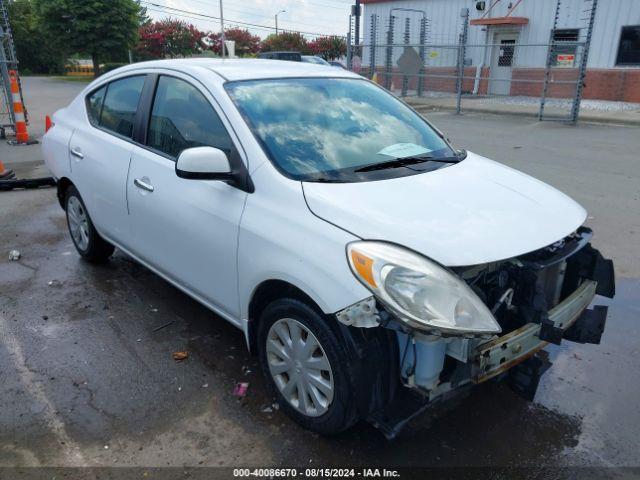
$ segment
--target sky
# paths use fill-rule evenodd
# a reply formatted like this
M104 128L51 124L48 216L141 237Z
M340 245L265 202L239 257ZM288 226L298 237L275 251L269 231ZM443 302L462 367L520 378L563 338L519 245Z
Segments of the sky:
M278 29L294 30L316 34L345 36L348 29L348 18L353 0L223 0L223 10L225 21L225 29L234 26L244 27L263 38L274 31L275 21L274 16L278 11L286 10L278 15ZM155 20L170 17L186 21L203 30L220 31L220 18L219 0L141 0L141 4L147 8L148 15ZM250 23L257 26L237 25L234 21ZM202 17L193 13L198 13L215 17L216 19ZM308 39L315 36L307 34Z

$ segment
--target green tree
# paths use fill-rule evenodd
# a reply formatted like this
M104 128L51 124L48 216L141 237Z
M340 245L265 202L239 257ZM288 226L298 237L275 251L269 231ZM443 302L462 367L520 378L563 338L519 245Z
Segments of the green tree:
M295 32L284 32L277 34L271 34L264 39L261 46L261 51L297 51L303 54L311 53L308 47L307 41L302 34Z
M131 48L136 44L138 28L144 20L146 13L135 0L36 0L41 23L44 31L56 36L59 41L58 45L64 45L69 51L89 55L93 63L95 76L100 75L100 62L107 59L113 60L113 52L123 52Z
M60 73L64 70L65 51L55 47L55 43L50 36L42 32L40 26L40 21L33 0L16 0L7 4L8 14L20 69L24 73Z

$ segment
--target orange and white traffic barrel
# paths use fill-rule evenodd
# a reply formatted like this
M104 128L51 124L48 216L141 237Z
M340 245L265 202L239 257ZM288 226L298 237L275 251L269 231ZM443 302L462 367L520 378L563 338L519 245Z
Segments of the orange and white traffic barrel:
M0 159L0 181L13 179L15 176L13 170L10 170L6 169L2 161Z
M24 109L21 98L17 72L14 70L9 70L10 84L12 97L15 126L16 144L23 144L34 143L29 141L29 135L28 135Z

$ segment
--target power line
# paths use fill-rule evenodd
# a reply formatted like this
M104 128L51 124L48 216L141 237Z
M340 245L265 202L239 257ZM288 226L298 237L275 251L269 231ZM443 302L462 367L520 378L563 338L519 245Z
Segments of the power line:
M204 18L180 13L170 12L163 10L158 10L151 7L147 7L150 11L167 14L167 13L173 16L201 21L218 25L218 20L211 18ZM267 32L272 32L276 29L273 27L254 25L248 26L244 23L238 23L232 20L225 19L225 24L232 27L246 28L252 30L257 30ZM307 32L300 32L293 30L285 29L288 31L299 33L311 36L326 36L323 34L314 34Z
M144 0L140 2L161 9L160 13L169 13L178 16L182 16L199 20L204 20L198 17L202 17L214 20L220 20L220 17L187 10L180 9L173 7L169 7ZM275 30L275 27L270 27L258 24L228 19L224 19L228 22L241 26L249 26L255 29L259 29L271 31ZM315 36L327 36L326 33L309 32L297 30L287 30L297 33ZM188 17L188 15L197 15L197 17ZM181 12L183 15L178 14L173 12ZM169 12L162 10L170 10ZM152 10L153 11L159 11L157 10Z
M236 12L256 17L265 18L272 20L274 16L270 15L258 14L254 12L249 11L236 8L235 5L229 6L228 7L226 3L223 9ZM301 0L301 3L305 4L308 3L312 5L338 9L339 10L344 10L343 8L339 7L316 3L313 3L317 0ZM191 0L189 1L194 2L211 7L211 0L207 1L203 0ZM294 21L287 21L290 23L296 23L303 24L302 22ZM348 3L343 5L348 7L351 5ZM348 0L349 2L352 0ZM328 1L332 0L325 0Z
M168 12L164 10L161 10L150 7L146 7L149 11L167 14L168 13L172 16L197 20L209 23L213 23L217 25L219 23L217 20L184 14L172 12ZM270 27L262 26L252 26L251 29L266 31L271 31ZM243 25L237 25L232 21L225 19L226 23L231 26L245 26Z
M331 5L323 3L318 3L317 0L296 0L301 3L314 5L319 6L321 6L325 8L332 8L340 10L344 10L344 6L348 9L350 8L351 2L347 3L335 2L336 3L333 5ZM343 6L343 7L339 7L335 5L336 4L339 4ZM326 1L332 1L330 0L323 0Z

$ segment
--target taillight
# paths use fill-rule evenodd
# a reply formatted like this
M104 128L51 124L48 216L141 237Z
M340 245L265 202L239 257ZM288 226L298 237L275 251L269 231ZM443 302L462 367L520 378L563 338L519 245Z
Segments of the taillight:
M52 121L49 115L46 115L45 120L45 134L51 128L55 125Z

